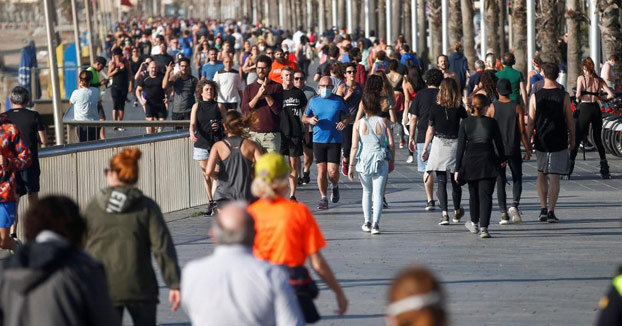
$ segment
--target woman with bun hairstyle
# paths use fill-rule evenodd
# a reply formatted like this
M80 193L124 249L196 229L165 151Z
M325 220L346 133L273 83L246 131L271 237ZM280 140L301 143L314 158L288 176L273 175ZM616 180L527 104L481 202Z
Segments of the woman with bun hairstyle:
M212 146L205 172L206 178L215 177L218 181L214 197L217 207L221 207L225 202L233 200L239 200L252 201L251 187L252 177L252 166L257 159L262 155L262 151L256 143L248 139L248 128L257 122L256 116L253 112L242 115L239 111L228 111L223 122L226 139L217 142ZM218 166L218 170L216 173L216 166Z
M141 150L134 148L123 150L111 158L108 168L104 169L108 185L90 201L85 212L87 231L85 250L94 258L103 264L106 274L111 298L120 315L127 309L135 325L156 325L156 308L158 301L158 285L152 265L152 253L160 268L163 280L169 288L169 301L174 312L180 305L180 270L173 241L160 209L156 202L142 193L135 185L139 176L138 160L141 156Z

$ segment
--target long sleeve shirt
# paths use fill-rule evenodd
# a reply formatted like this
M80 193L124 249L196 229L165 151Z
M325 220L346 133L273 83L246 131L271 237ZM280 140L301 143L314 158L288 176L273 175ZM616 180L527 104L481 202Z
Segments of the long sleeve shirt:
M283 101L283 89L281 85L272 81L268 80L266 86L266 90L264 94L270 96L274 102L272 106L270 106L265 98L262 98L258 100L254 108L250 107L249 103L255 96L261 86L257 81L249 85L244 89L242 103L242 112L245 113L253 110L257 115L258 119L258 123L249 129L254 132L264 133L279 132L280 122L279 116L282 109Z
M0 114L0 137L1 141L0 148L0 153L3 157L0 169L0 202L15 202L16 198L15 172L27 168L31 163L31 153L29 149L22 140L19 129L9 121L7 113Z

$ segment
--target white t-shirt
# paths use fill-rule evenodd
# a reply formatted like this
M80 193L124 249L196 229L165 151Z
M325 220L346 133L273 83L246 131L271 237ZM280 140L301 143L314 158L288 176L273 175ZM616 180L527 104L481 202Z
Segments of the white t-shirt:
M240 99L239 92L243 91L244 87L243 85L238 71L232 68L230 71L219 70L214 76L213 80L218 86L218 103L240 103Z
M70 98L70 102L73 106L74 112L74 120L79 121L95 121L99 120L99 117L97 109L97 104L100 98L99 90L93 86L88 88L79 88L73 91Z

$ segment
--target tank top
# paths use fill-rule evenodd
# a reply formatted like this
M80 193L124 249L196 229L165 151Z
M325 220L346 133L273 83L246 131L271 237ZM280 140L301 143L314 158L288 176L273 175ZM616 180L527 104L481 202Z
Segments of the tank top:
M244 138L237 136L225 139L224 142L230 151L230 155L226 158L218 163L219 168L217 188L214 195L214 200L243 200L250 201L252 198L251 190L252 174L252 161L245 157L242 153L240 149L243 142Z
M222 124L218 132L214 132L211 127L212 122L222 123L222 116L216 101L199 101L196 113L196 137L199 139L194 143L194 147L206 149L210 150L214 143L222 138Z
M535 130L536 130L535 141L535 149L542 152L555 152L560 151L568 147L568 131L563 110L563 105L566 92L560 89L542 89L535 93L536 99Z
M361 145L361 149L356 166L356 171L364 175L373 175L377 173L379 165L383 163L386 159L386 137L385 135L386 127L383 122L382 117L378 116L373 116L368 118L364 117L360 119L359 132ZM381 127L381 134L376 134L376 128L379 123ZM363 125L365 125L367 130L367 134L363 134Z
M113 88L127 91L129 86L129 71L128 66L129 66L128 62L124 62L124 67L119 69L119 71L111 78L113 79L112 86Z
M517 153L520 153L520 133L516 119L516 103L512 102L505 103L498 101L493 102L495 110L494 117L500 128L502 141L503 143L505 155L510 156Z

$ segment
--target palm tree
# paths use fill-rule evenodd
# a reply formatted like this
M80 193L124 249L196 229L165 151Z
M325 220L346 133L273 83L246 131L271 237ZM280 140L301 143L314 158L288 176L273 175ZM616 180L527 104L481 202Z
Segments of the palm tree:
M404 2L404 19L403 24L405 32L405 37L408 43L410 44L412 39L412 31L411 26L412 22L411 7L411 1L408 0ZM416 51L416 49L412 49L412 51ZM411 46L412 48L412 43Z
M600 26L601 30L602 48L603 57L606 61L610 56L615 54L619 56L622 55L622 27L620 24L620 8L622 8L622 0L598 0L598 7L601 13Z
M386 0L378 0L376 8L377 8L378 26L377 35L379 38L383 38L386 39L386 6Z
M475 47L475 42L474 40L475 36L473 18L473 0L461 0L460 2L461 6L460 6L462 17L462 29L464 37L464 53L468 60L470 69L474 68L474 63L477 58Z
M527 43L526 36L527 32L526 23L526 5L525 0L513 0L512 7L512 20L513 42L512 46L514 50L516 61L514 68L526 76L527 72Z
M429 18L431 38L431 44L432 42L431 51L431 58L435 63L435 59L442 53L442 40L441 17L441 0L429 0Z
M498 36L497 37L500 56L504 53L506 48L505 39L505 21L506 5L505 0L498 0L498 20L499 24L497 26L496 31Z
M461 0L449 0L449 23L448 21L449 27L449 45L451 49L457 42L461 40L462 36L462 27L461 4Z
M492 49L494 54L499 58L501 54L499 50L499 46L498 35L496 32L499 27L498 13L499 9L497 0L484 0L486 25L487 35L487 47Z
M418 49L414 49L422 60L423 67L426 68L429 61L429 50L427 42L427 35L426 31L427 27L426 6L426 0L418 0L417 17L418 15L418 26L417 28L419 33L418 38Z
M540 56L544 62L548 62L559 63L561 58L557 43L557 29L560 22L559 0L541 0L538 7L537 17L537 33L536 40L539 40L540 52Z
M394 43L397 39L397 38L401 33L401 26L403 26L405 22L402 18L402 4L404 0L392 0L391 3L392 11L391 16L392 20L391 24L391 39Z
M580 20L581 21L583 16L577 9L577 0L566 0L566 21L568 37L567 56L567 72L568 76L567 81L568 89L571 89L576 86L576 81L579 74L580 54L579 25Z
M338 22L337 28L341 29L342 28L347 27L346 6L346 0L338 0L337 5L337 24Z

